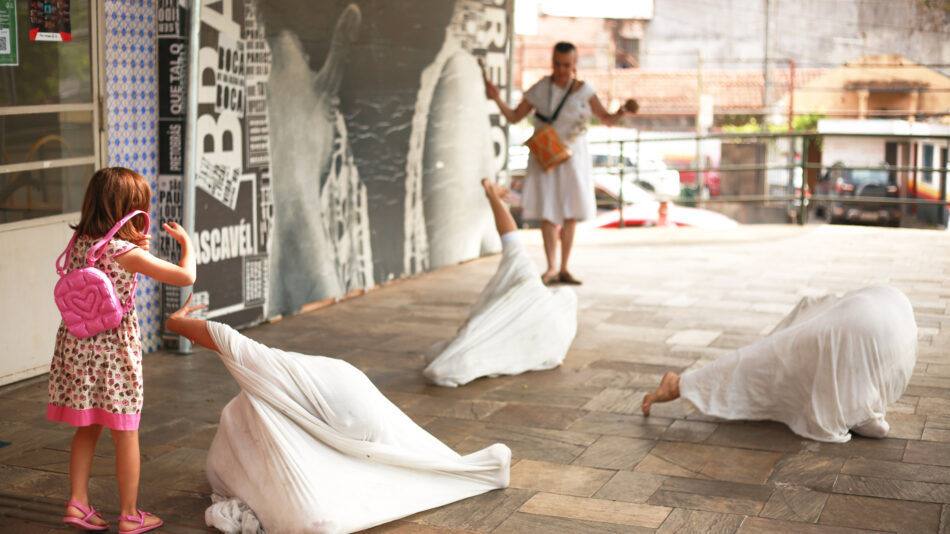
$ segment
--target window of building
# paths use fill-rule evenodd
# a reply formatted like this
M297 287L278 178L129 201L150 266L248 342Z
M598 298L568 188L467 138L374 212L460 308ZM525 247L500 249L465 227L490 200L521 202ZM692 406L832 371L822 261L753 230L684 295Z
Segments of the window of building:
M934 166L934 146L929 144L923 144L923 158L922 165L925 169L922 173L922 182L928 184L933 184L933 171L931 170Z
M635 68L639 67L639 56L640 40L635 38L630 38L618 37L616 44L616 59L615 66L618 68Z
M0 65L0 224L79 211L85 186L94 169L101 164L100 147L97 66L98 30L97 3L79 0L68 3L49 3L56 9L66 8L71 32L69 41L30 40L30 7L42 9L44 2L16 1L16 31L9 39L16 39L17 65Z

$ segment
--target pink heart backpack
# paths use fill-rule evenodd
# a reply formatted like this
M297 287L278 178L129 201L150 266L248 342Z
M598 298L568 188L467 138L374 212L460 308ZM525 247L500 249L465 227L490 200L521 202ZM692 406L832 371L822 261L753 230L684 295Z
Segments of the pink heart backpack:
M120 323L122 316L134 306L134 281L131 293L126 303L122 304L113 283L107 274L93 265L100 258L110 240L123 225L136 215L143 214L146 219L146 235L150 224L148 213L137 209L116 223L107 235L90 248L87 255L87 266L65 273L64 268L68 266L70 253L79 233L74 234L66 249L57 259L56 268L60 278L54 289L55 302L70 333L77 338L86 338L114 328ZM62 265L64 258L66 265Z

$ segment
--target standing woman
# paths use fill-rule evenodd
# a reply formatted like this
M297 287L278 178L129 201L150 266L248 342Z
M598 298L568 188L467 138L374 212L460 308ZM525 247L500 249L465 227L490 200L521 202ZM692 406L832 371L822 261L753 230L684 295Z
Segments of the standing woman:
M534 127L539 128L561 107L551 126L571 150L572 156L546 173L534 157L529 159L522 195L522 208L525 219L540 219L547 264L547 268L542 278L545 284L556 282L580 284L567 270L577 220L592 218L596 213L593 183L586 131L592 114L608 127L616 123L626 114L623 107L614 113L607 112L589 83L575 79L577 52L573 43L559 42L554 46L552 59L553 71L525 92L523 99L514 110L501 99L498 88L486 79L485 83L487 96L496 102L503 115L512 123L517 123L533 111L538 111ZM556 259L558 238L561 243L561 264L558 270Z

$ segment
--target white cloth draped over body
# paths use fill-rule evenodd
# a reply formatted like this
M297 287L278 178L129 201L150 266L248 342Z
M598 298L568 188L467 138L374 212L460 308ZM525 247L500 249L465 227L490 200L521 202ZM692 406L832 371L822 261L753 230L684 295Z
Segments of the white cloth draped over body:
M472 307L469 317L453 338L436 344L429 351L430 357L435 356L424 371L424 375L436 385L452 387L465 384L480 377L518 374L528 371L555 368L562 363L575 336L577 328L577 297L572 289L562 286L551 288L544 285L517 232L513 231L502 235L503 253L497 270Z
M529 220L547 220L560 226L565 219L591 219L597 214L592 173L586 130L592 114L589 101L597 92L587 81L569 96L552 126L559 136L570 148L572 156L549 172L544 172L533 156L530 156L523 185L521 202L523 218ZM550 76L546 76L525 92L524 99L543 115L550 117L556 109L567 89L552 83ZM543 124L536 120L536 127Z
M913 373L917 354L917 328L912 307L907 297L897 289L886 286L870 286L838 296L807 297L764 339L725 355L704 367L682 373L679 386L681 396L694 404L702 413L727 419L772 420L784 423L798 435L824 442L847 442L850 438L849 430L864 425L884 425L886 409L902 395Z
M224 363L243 390L224 407L218 429L207 456L206 471L217 501L206 512L206 522L226 532L242 532L242 516L248 517L242 503L250 507L267 533L340 533L357 531L508 485L510 454L508 447L499 443L462 457L419 426L380 393L363 373L343 360L281 351L255 342L226 325L208 321L208 328Z

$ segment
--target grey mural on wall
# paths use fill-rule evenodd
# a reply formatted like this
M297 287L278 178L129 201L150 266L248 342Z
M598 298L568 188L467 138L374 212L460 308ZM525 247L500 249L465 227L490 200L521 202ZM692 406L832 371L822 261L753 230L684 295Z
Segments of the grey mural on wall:
M208 315L238 327L299 310L307 304L348 294L393 279L470 259L499 248L479 183L482 177L496 177L503 168L507 152L505 127L496 108L485 99L477 58L484 60L495 84L507 87L508 0L329 0L316 3L306 0L223 0L203 8L199 96L199 168L195 235L201 256L196 296L208 303ZM169 77L178 76L187 50L183 29L188 15L179 9L181 22L164 42L169 51L159 69ZM180 115L170 114L159 136L163 152L176 163L184 135ZM169 168L162 180L172 199L180 181L180 168ZM165 300L169 310L177 304L177 294ZM160 95L161 102L183 98L179 95Z
M433 61L422 71L413 119L406 173L406 228L404 268L408 274L453 264L480 254L497 250L499 245L484 203L478 201L481 177L493 176L490 111L483 92L481 71L472 52L486 39L485 4L477 1L459 1L455 5L441 46Z
M370 223L368 215L365 185L360 180L349 145L345 122L339 110L339 92L349 49L359 30L361 16L359 8L351 4L338 17L332 33L331 46L320 69L314 73L299 37L285 29L271 39L273 62L268 85L268 106L273 120L282 126L271 130L274 161L275 234L270 246L271 270L271 291L267 307L269 315L295 311L306 303L344 295L350 291L373 286L372 255L369 239Z
M272 127L276 235L271 247L271 289L268 314L295 312L303 305L399 277L455 263L499 249L479 182L482 177L495 177L504 166L506 147L505 131L496 110L485 98L476 57L488 58L498 84L507 85L507 7L504 1L463 0L404 2L291 2L261 4L274 58L268 89Z

